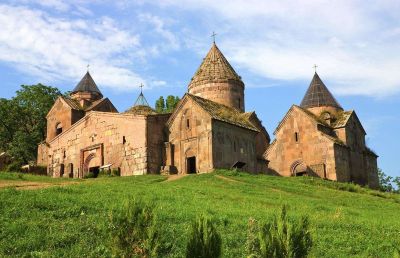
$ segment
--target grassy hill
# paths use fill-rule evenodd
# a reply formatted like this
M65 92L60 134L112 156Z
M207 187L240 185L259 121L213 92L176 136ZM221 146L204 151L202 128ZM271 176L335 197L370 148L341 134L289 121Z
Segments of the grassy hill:
M108 221L110 210L121 205L125 199L134 198L153 203L164 236L173 246L169 257L183 257L190 223L197 215L206 214L214 218L223 240L223 257L245 257L245 247L247 223L250 217L265 221L270 220L280 209L283 204L289 205L289 216L294 219L306 214L310 217L314 244L311 257L393 257L394 246L400 247L400 196L381 193L348 184L341 184L313 178L286 178L238 173L226 171L219 171L210 174L192 175L173 181L166 181L166 176L148 176L105 178L83 180L61 179L56 180L46 177L0 173L0 203L0 256L24 256L45 257L49 256L90 257L108 256L110 239ZM44 183L43 188L39 186L30 190L21 190L10 182L37 182ZM59 186L47 187L53 183Z

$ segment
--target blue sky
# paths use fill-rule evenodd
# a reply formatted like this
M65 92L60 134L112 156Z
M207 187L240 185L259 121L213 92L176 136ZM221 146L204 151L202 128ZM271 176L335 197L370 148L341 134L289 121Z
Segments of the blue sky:
M58 87L63 91L71 90L80 81L89 63L91 73L104 95L110 98L120 112L128 109L136 100L141 82L145 85L145 96L152 105L160 95L183 95L191 78L211 46L213 30L217 33L216 41L219 47L246 84L246 111L256 110L270 135L292 104L299 104L312 78L314 64L318 64L318 73L344 108L356 110L367 132L367 144L380 155L378 164L388 175L400 175L400 170L396 162L399 142L400 66L400 1L339 0L335 1L321 0L246 0L166 0L162 1L132 0L115 1L105 0L0 0L0 72L1 78L0 97L10 98L21 85L41 83Z

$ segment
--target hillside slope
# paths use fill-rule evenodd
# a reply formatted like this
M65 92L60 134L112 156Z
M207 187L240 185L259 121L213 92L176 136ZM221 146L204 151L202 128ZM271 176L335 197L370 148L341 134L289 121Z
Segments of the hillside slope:
M310 215L314 244L311 257L392 257L393 245L400 246L400 196L380 193L351 185L334 183L312 178L286 178L238 173L226 171L219 171L215 173L187 176L178 180L168 181L162 176L145 176L80 180L69 180L75 183L32 190L16 190L15 187L0 188L0 256L20 256L24 255L53 256L82 256L96 257L109 255L108 217L111 209L120 206L123 201L129 198L141 199L147 202L153 202L164 236L172 246L170 257L184 257L189 224L198 214L207 214L215 219L223 240L223 257L245 257L245 248L247 221L251 217L261 220L270 220L283 204L289 205L289 214L293 219L305 214ZM0 173L0 180L45 181L50 183L53 179L24 175L21 179L14 174Z

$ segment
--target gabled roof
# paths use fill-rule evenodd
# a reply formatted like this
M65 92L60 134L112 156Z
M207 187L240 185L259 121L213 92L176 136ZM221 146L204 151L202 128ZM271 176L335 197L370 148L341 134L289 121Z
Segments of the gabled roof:
M299 107L306 108L319 107L324 106L328 106L343 109L333 96L325 85L320 78L317 73L315 73L313 78L307 91Z
M233 80L238 82L243 83L240 76L238 75L214 42L211 48L198 69L191 80L189 87L193 84L199 84L213 82L217 82Z
M81 92L94 92L100 94L102 97L102 94L91 76L89 72L87 72L81 80L73 90L72 93Z
M159 114L149 106L147 105L135 105L123 113L137 114L135 115L154 115Z
M169 125L173 120L185 102L190 99L199 106L207 113L209 114L211 118L220 121L224 122L244 128L254 131L259 132L259 129L253 125L249 119L252 113L243 113L234 108L229 107L215 102L210 100L206 99L187 93L186 93L182 99L181 99L167 123Z

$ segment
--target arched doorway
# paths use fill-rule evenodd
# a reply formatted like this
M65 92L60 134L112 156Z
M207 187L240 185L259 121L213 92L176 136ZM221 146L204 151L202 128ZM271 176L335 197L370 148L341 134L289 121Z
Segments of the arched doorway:
M101 162L100 161L99 157L97 157L95 153L92 153L88 155L88 156L85 160L84 164L83 165L84 176L86 176L90 174L88 173L92 173L94 177L97 177L100 171Z
M295 161L291 166L291 172L292 176L304 176L308 175L308 169L306 165L303 161L299 160L297 161Z

